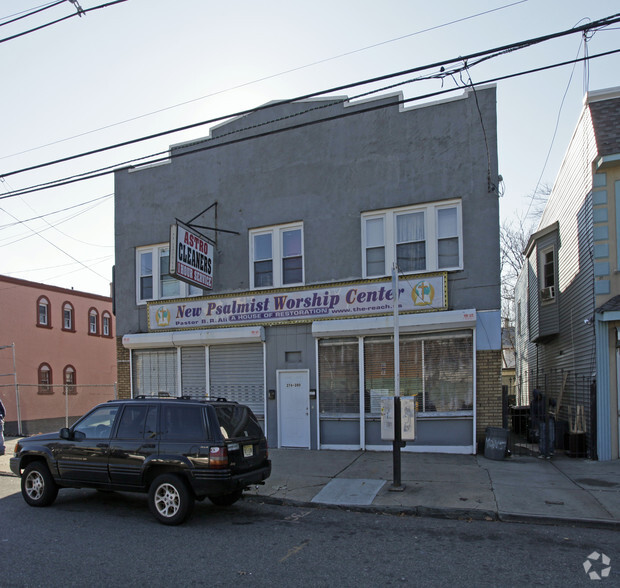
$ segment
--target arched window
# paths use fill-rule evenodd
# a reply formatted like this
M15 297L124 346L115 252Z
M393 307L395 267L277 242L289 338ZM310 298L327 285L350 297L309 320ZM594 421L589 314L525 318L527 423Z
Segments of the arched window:
M71 365L66 365L63 371L64 389L65 394L73 395L77 394L76 381L76 372L75 368Z
M38 373L38 394L53 394L52 383L52 371L50 365L46 363L39 364Z
M89 335L99 335L99 320L98 311L94 308L89 309L88 324L88 331Z
M102 315L102 335L105 337L112 337L112 318L109 312L104 311Z
M37 323L36 323L38 327L51 328L51 322L50 301L44 296L38 297L36 309L37 315Z
M74 315L74 310L73 305L69 302L65 302L63 305L63 325L62 329L65 331L75 332Z

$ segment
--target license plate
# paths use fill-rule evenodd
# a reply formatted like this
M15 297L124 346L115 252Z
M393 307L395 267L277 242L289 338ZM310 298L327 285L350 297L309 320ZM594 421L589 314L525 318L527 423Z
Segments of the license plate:
M253 445L244 445L243 448L243 453L244 457L252 457L253 455Z

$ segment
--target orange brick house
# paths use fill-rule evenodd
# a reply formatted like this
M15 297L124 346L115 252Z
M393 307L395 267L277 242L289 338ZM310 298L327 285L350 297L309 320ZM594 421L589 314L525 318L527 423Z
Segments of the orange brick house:
M111 298L0 275L0 395L7 411L5 430L6 435L26 435L54 430L71 423L97 403L114 398L117 369L114 321Z

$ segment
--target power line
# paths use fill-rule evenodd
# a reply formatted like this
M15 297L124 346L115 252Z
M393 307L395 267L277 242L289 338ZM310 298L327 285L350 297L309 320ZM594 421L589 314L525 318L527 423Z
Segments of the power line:
M1 22L0 26L4 26L18 21L49 9L54 7L65 2L67 0L60 0L41 6L31 10L30 12L16 13L21 16L13 15L18 17L12 18L12 20L8 20L5 22ZM10 16L6 18L11 18ZM1 20L5 19L0 19Z
M361 108L348 112L267 131L226 141L220 141L220 136L209 140L203 139L199 142L210 142L210 144L196 149L175 153L168 150L134 159L125 163L125 165L139 160L148 159L148 164L162 163L176 158L230 145L299 129L306 127L383 109L397 105L402 105L454 92L462 88L458 86L454 88L446 89L410 98L406 98L381 104ZM124 164L117 163L103 168L25 188L0 196L0 200L62 186L107 175ZM480 86L544 71L588 60L620 53L620 48L606 52L582 58L557 63L528 70L487 79L474 85ZM159 159L150 159L164 153L167 155ZM262 124L269 124L274 121L269 121Z
M104 8L128 1L129 0L115 0L111 2L86 9L87 10L80 9L75 13L44 24L2 39L0 39L0 44L26 35L43 29L77 16L81 16L86 13Z
M79 264L84 268L93 273L104 280L109 281L109 278L107 278L82 262L69 253L58 246L44 236L43 236L41 232L35 230L30 227L28 227L30 230L56 249L71 259L75 262ZM16 220L20 220L11 213L5 210L3 211Z
M293 68L274 74L243 83L169 106L90 130L15 153L0 157L1 160L32 152L47 147L62 143L94 133L148 117L199 101L262 82L328 62L359 53L408 38L436 30L518 5L530 0L518 0L518 1L434 26L353 50Z
M364 85L376 83L433 68L438 68L457 63L461 63L492 54L514 51L572 34L607 26L620 22L620 13L573 28L531 39L442 61L427 65L351 83L285 100L277 101L257 107L218 117L151 134L84 152L4 173L0 177L6 177L66 162L145 141L219 122L235 117L239 117L284 105Z
M22 220L17 221L13 223L8 223L0 226L0 230L8 228L36 220L38 220L48 216L50 216L64 212L93 203L112 197L114 193L110 193L103 196L98 197L85 202L47 213L37 216Z

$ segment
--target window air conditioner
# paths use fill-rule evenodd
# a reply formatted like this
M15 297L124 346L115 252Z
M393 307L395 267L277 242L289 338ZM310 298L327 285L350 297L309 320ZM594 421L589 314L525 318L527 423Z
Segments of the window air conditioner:
M550 286L543 288L541 291L541 297L542 301L546 301L553 300L555 297L555 290L554 286Z

